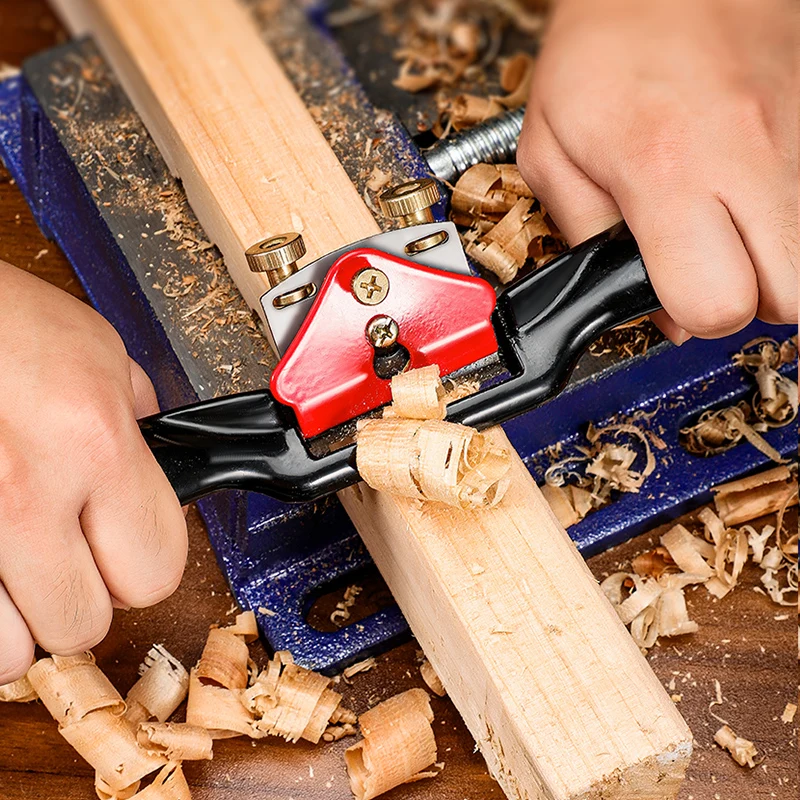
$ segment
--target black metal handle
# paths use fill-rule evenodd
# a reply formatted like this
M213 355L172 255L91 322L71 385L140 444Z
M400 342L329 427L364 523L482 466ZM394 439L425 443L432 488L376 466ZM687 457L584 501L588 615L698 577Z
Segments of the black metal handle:
M506 381L451 404L448 419L479 428L501 423L537 406L554 396L564 387L581 353L603 333L619 325L658 310L661 306L650 281L637 244L626 225L620 224L574 248L535 272L513 283L499 296L495 317L495 326L504 362L512 377Z
M222 489L237 489L261 492L286 502L301 502L314 500L350 485L359 479L355 464L355 448L351 446L316 460L311 457L288 410L275 400L269 391L256 391L203 402L140 420L142 433L183 505Z

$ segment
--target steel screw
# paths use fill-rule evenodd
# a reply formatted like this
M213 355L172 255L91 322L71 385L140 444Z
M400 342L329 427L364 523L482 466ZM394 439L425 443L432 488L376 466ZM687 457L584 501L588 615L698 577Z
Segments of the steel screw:
M385 273L378 269L374 268L367 268L357 273L353 280L352 287L353 294L359 302L365 305L376 305L382 302L388 294L390 285L389 280Z
M373 318L368 324L366 330L367 337L372 345L377 349L381 349L390 347L396 343L399 335L399 327L396 321L389 316L383 315Z

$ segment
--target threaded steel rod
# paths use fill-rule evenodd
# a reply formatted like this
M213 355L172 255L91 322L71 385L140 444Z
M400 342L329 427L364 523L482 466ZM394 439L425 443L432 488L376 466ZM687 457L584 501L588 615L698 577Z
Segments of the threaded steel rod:
M521 131L525 108L521 107L492 118L474 127L440 143L423 153L432 172L439 180L452 184L469 168L479 163L499 163L513 160L516 154L518 140Z

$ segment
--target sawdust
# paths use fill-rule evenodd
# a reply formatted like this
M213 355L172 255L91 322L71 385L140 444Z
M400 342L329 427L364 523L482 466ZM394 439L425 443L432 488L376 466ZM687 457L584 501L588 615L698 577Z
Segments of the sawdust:
M179 181L160 168L162 159L140 120L120 90L115 77L89 41L54 65L49 79L57 100L50 110L67 149L148 298L160 312L161 325L176 333L189 351L186 355L202 372L200 395L212 396L262 387L275 360L258 329L256 320L227 273L218 249L210 242L188 204ZM170 247L159 245L168 240ZM158 295L170 302L158 301Z

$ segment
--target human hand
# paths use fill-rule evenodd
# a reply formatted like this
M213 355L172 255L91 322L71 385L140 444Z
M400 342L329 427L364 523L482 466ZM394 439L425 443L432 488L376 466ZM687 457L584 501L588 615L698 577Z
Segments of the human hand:
M180 581L187 553L186 522L174 492L140 434L135 419L158 410L155 394L146 374L128 356L116 331L87 305L0 260L0 686L24 675L32 661L34 641L50 652L67 656L90 648L104 638L112 619L112 606L149 607L172 593Z
M668 336L678 343L691 336L720 337L744 327L755 315L772 324L797 322L797 93L794 43L798 6L786 0L557 0L536 70L517 157L521 173L572 245L581 242L624 217L638 242L654 288L666 311L653 316Z

